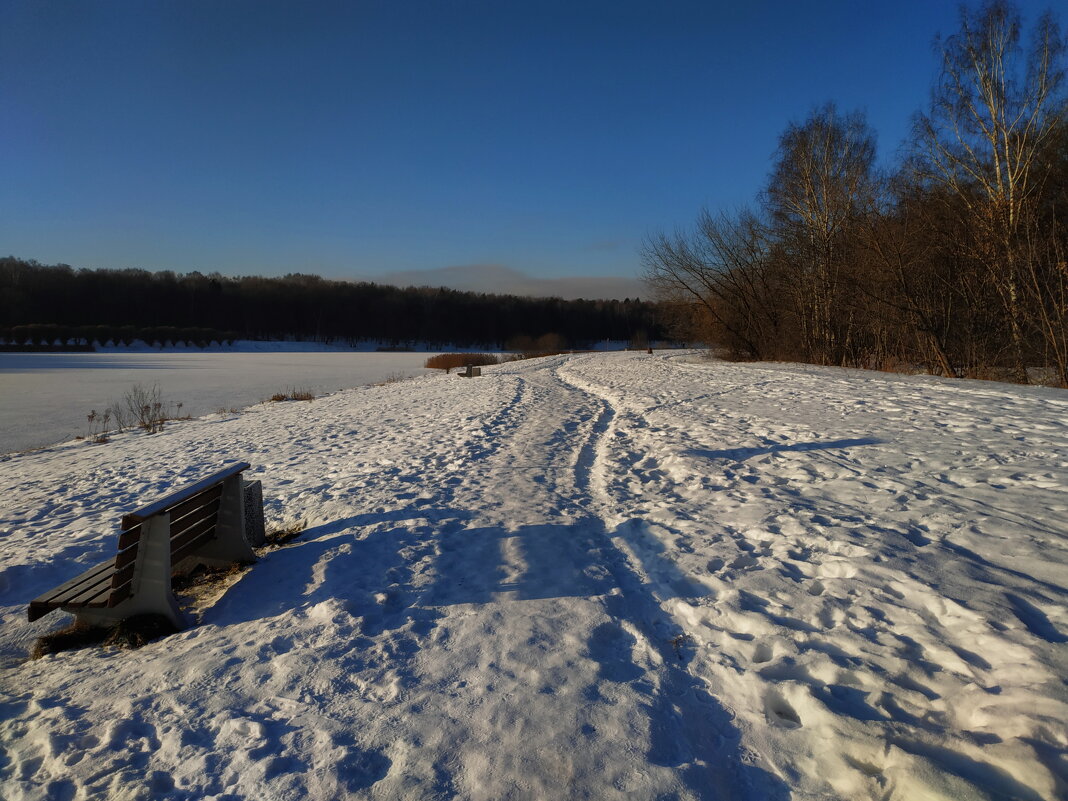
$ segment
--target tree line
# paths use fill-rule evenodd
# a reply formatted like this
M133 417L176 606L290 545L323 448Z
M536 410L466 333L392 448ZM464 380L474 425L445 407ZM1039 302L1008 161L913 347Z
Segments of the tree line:
M928 105L915 115L910 136L893 166L877 170L875 135L862 112L842 112L831 102L783 130L768 180L751 206L736 212L701 212L693 229L649 236L641 249L646 280L670 306L674 330L721 345L735 359L796 361L887 369L916 364L941 375L1003 378L1026 383L1038 376L1068 387L1068 103L1065 91L1065 41L1051 12L1037 19L1026 42L1019 12L1007 0L961 9L959 31L934 41L941 63Z
M159 345L182 342L198 345L237 339L295 339L351 343L376 340L398 348L419 344L494 347L549 336L571 348L584 347L603 340L631 340L646 334L659 339L661 334L654 304L636 300L568 300L474 293L441 288L406 288L323 279L315 275L292 274L276 278L126 269L75 269L67 265L46 265L9 256L0 260L0 338L21 344L87 341L129 343L138 338Z

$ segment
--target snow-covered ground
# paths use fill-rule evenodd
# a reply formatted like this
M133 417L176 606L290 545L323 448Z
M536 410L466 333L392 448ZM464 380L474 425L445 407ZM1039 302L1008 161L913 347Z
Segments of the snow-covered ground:
M0 460L0 680L4 689L0 798L475 799L1051 799L1068 797L1068 394L1054 390L784 365L731 365L680 355L621 353L558 357L486 368L482 380L436 375L176 424L159 435L127 434L106 445L68 444ZM200 625L134 652L91 649L24 661L32 639L61 621L24 622L26 602L112 552L118 513L235 458L253 463L271 525L305 520L309 528L293 545L269 552L203 612Z
M317 394L378 382L395 375L412 376L432 372L423 367L429 353L362 353L349 350L307 350L313 343L238 342L236 347L246 346L244 350L220 351L174 348L164 350L147 348L111 349L96 353L0 353L0 453L36 447L87 435L87 415L94 410L101 414L138 384L148 388L157 384L169 409L181 402L180 415L200 416L224 408L243 408L290 388L306 388Z

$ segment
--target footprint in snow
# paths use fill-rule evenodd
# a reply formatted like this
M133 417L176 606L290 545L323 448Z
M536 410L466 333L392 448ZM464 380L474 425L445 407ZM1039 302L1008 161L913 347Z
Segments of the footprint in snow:
M791 729L801 728L802 724L800 717L792 706L778 690L770 688L765 697L765 711L769 722L782 728Z

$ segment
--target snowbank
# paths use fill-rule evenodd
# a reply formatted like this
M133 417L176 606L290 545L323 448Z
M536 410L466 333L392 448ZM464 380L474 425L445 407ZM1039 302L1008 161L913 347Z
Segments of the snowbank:
M783 365L737 365L689 361L677 355L621 353L558 357L485 368L482 380L439 375L208 417L150 436L128 433L103 446L82 445L8 457L0 462L0 656L4 697L2 798L332 798L1043 799L1065 796L1068 539L1068 395L1053 390ZM26 602L110 552L117 514L228 459L247 459L263 484L269 526L304 520L309 528L292 546L271 552L203 612L201 625L131 653L91 649L25 662L29 643L59 620L24 623Z

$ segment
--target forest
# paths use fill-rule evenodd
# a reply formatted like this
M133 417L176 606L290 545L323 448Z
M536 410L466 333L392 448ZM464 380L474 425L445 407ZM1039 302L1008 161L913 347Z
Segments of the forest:
M783 130L767 181L749 208L730 212L701 211L693 227L648 236L641 251L646 279L671 309L672 328L678 336L704 338L739 360L782 360L883 369L924 369L935 374L1068 385L1068 105L1065 92L1065 43L1056 18L1049 11L1026 30L1018 10L1008 2L997 0L961 10L959 30L934 42L940 63L928 104L913 116L910 135L892 166L877 167L875 134L861 111L843 112L830 102Z
M196 346L236 339L297 339L356 344L373 340L398 349L418 345L525 349L537 341L544 348L584 348L604 340L645 342L646 337L661 338L655 305L637 300L566 300L471 293L442 288L407 288L324 279L313 275L292 274L281 277L229 277L218 274L155 272L137 269L75 269L66 265L47 266L13 257L0 258L0 338L13 347L46 347L87 342L128 344L138 339L157 345L184 343Z

